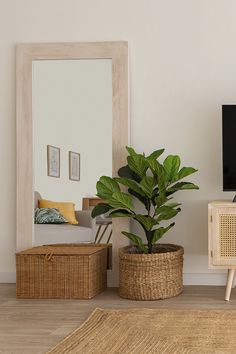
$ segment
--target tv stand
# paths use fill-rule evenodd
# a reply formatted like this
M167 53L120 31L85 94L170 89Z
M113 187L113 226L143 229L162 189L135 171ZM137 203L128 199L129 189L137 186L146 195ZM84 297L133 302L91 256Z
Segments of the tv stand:
M208 206L208 246L209 268L214 269L227 269L228 273L225 297L225 301L229 301L232 287L233 287L234 278L236 267L236 197L234 202L228 201L217 201L211 202Z

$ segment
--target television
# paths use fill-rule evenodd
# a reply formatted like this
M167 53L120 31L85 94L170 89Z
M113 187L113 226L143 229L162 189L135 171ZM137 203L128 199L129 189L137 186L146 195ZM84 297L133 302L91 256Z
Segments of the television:
M223 191L236 191L236 105L222 105L222 137L223 159Z

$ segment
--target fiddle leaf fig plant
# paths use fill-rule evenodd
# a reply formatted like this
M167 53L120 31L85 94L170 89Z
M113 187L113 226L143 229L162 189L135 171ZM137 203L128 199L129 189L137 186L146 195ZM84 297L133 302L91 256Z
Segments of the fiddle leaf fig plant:
M198 171L192 167L181 167L181 161L179 156L175 155L168 155L161 164L159 159L165 149L160 149L147 156L138 153L131 147L126 147L128 153L127 160L127 165L122 167L118 171L118 177L114 177L102 176L97 183L97 196L105 201L97 205L92 212L92 218L104 214L113 217L127 217L132 219L139 223L144 231L147 240L145 244L140 235L136 235L130 232L122 231L123 234L130 239L133 244L143 253L152 253L155 245L165 233L169 231L176 223L172 222L166 226L166 224L180 212L180 203L173 202L173 194L181 190L199 189L199 187L191 182L183 181L186 177ZM144 211L143 213L138 212L133 203L133 198L142 203Z

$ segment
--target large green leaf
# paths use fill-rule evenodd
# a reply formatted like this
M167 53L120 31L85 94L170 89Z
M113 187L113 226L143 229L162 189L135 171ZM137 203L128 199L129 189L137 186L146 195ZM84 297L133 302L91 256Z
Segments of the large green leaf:
M177 174L178 173L181 161L180 162L180 157L176 155L170 155L164 160L163 164L166 174L166 176L167 180L171 182L175 177Z
M146 231L150 231L151 230L153 226L157 224L157 221L153 218L149 216L146 216L138 214L134 216L134 219L138 221L144 228Z
M144 244L141 238L141 237L138 236L134 234L128 232L122 231L122 235L123 234L131 240L142 252L147 253L148 251L147 247Z
M179 182L170 187L167 191L167 195L170 195L180 190L197 189L199 189L200 188L196 185L190 182Z
M161 207L156 209L156 214L159 215L157 219L158 223L159 222L163 220L168 220L176 216L181 209L180 208L176 209L167 206L163 206Z
M120 191L120 188L118 184L113 178L106 176L102 176L97 183L96 188L97 186L97 196L103 199L109 199L115 191Z
M136 153L134 149L131 147L126 146L126 150L127 150L130 156L135 156L139 154L137 153Z
M138 193L137 193L129 188L128 191L131 195L138 199L145 207L148 211L150 208L150 199L148 197L142 196Z
M146 160L148 163L151 170L153 174L153 175L157 175L158 173L158 162L154 159L150 158L146 158Z
M130 179L123 177L119 178L115 178L115 180L119 183L128 187L134 191L142 196L146 196L145 195L143 191L139 186L138 183Z
M161 149L157 150L150 154L147 158L149 160L154 160L152 159L156 160L165 150L164 149Z
M164 167L156 160L149 159L148 162L151 170L155 179L156 179L158 186L158 193L160 194L164 193L166 186L166 177Z
M162 195L157 195L159 196L155 197L154 202L155 200L155 205L158 207L162 206L164 204L168 201L168 199L165 195L161 194Z
M196 172L197 172L197 170L191 167L182 167L176 176L174 180L175 181L181 180L182 179Z
M133 214L129 211L126 209L116 209L111 212L109 214L110 217L130 217L130 218L134 216L134 214Z
M114 208L108 204L103 203L99 203L101 204L97 204L92 210L92 213L91 214L92 218L96 218L95 217L106 213L112 209Z
M167 231L175 225L175 223L171 223L168 227L161 227L155 230L152 240L152 245L154 245Z
M178 206L178 203L171 203L168 205L169 204L165 205L164 205L156 209L156 215L166 212L173 211L171 210L176 210L180 211L179 207L178 209L175 209L175 206Z
M120 191L117 191L113 193L111 198L109 198L109 204L114 208L126 208L130 210L133 210L134 208L132 201L132 197L128 194Z
M118 170L118 174L120 177L124 177L135 181L140 182L141 179L138 174L137 174L132 170L131 169L128 165L122 167Z
M165 205L168 207L175 208L176 208L176 207L181 205L181 203L169 203Z
M143 178L144 177L149 166L147 162L145 157L142 155L139 154L137 155L128 156L127 159L128 164L131 170L135 172L141 178Z
M151 198L153 193L153 189L155 185L154 178L151 176L146 176L141 180L140 185L141 189L142 189L146 196L149 196L147 197Z

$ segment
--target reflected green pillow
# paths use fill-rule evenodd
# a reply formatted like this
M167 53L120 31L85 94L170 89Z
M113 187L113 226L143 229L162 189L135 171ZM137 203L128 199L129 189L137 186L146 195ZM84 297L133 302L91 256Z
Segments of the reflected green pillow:
M68 222L59 211L58 209L54 208L37 208L35 209L34 218L34 223L37 224L61 224L66 223Z

